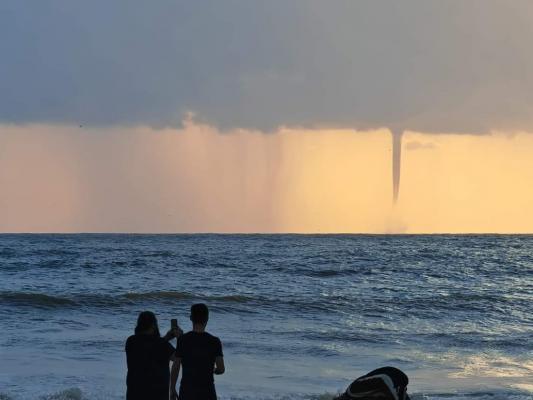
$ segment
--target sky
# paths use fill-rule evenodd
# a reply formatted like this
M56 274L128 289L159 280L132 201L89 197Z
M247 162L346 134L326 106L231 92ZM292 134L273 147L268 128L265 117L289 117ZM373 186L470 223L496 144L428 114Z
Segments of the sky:
M0 7L0 232L353 232L358 233L533 232L533 51L533 3L528 0L484 0L326 1L302 0L146 1L4 0ZM392 132L403 132L400 194L396 205L392 206Z

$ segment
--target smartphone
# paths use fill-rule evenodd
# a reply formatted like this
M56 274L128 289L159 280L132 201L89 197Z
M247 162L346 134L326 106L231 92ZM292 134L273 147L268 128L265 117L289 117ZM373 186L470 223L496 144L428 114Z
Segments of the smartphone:
M177 319L171 319L171 329L179 328L178 327L178 323Z

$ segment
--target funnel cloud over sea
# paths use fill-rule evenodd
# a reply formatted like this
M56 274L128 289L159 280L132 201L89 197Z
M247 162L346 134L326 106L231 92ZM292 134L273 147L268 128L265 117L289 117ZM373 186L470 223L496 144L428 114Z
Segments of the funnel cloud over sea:
M400 190L401 170L402 144L402 139L403 131L392 131L392 144L393 142L392 151L392 161L393 169L392 173L393 177L393 204L395 204L398 200Z

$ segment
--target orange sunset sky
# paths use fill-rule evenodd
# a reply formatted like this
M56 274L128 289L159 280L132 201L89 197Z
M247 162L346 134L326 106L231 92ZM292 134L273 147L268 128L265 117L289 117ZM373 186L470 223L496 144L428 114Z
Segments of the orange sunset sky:
M0 230L4 232L359 232L367 233L508 232L531 232L533 225L533 156L533 135L525 133L496 133L483 135L425 134L410 132L404 133L401 185L398 205L392 206L391 161L391 134L384 129L374 131L281 129L274 133L239 131L221 133L215 128L188 121L183 129L117 128L103 130L68 126L38 125L0 127L0 184L1 188Z
M440 0L368 1L338 0L163 2L81 2L57 0L31 3L6 0L0 9L0 232L174 232L533 233L533 0ZM392 206L392 132L403 132L399 200Z

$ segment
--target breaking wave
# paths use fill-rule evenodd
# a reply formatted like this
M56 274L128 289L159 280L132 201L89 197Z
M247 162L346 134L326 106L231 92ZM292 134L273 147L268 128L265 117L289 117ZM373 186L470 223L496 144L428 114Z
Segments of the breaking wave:
M414 393L410 395L412 400L529 400L533 399L533 394L524 391L508 390L496 390L494 391L466 392L467 393ZM219 400L249 400L253 399L258 400L332 400L338 393L309 394L302 393L290 394L280 394L274 393L270 395L266 394L255 394L248 395L244 394L235 396L219 396ZM34 399L39 400L100 400L102 399L115 400L124 398L120 395L110 397L109 394L94 394L88 395L84 393L78 388L71 388L50 394L33 396L23 399L28 400ZM5 393L0 393L0 400L18 400L20 397L14 397Z
M135 303L147 302L167 302L179 300L194 299L224 303L245 303L255 300L251 297L240 295L228 295L224 296L214 295L197 295L185 292L173 291L148 291L150 292L131 293L127 293L116 295L81 295L73 294L66 296L62 296L28 292L0 292L0 304L6 305L21 306L40 308L59 308L82 307L108 307L128 305Z

